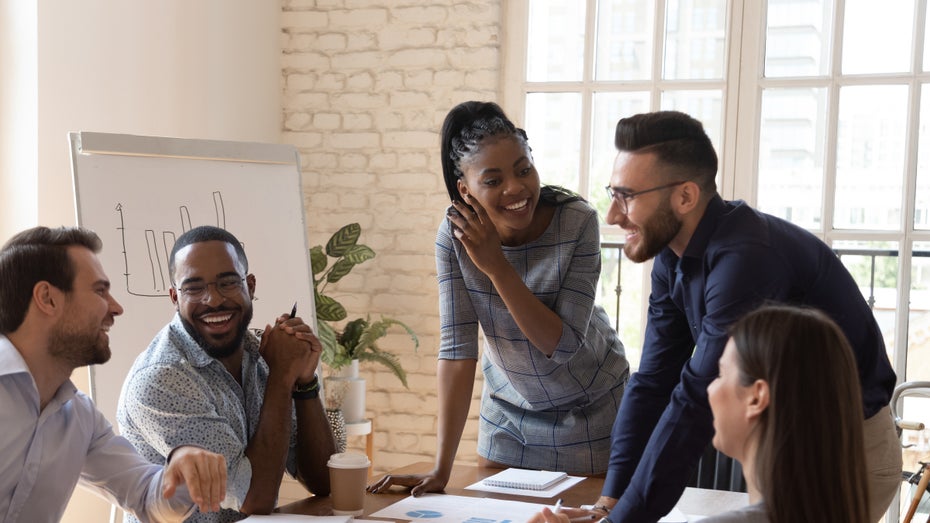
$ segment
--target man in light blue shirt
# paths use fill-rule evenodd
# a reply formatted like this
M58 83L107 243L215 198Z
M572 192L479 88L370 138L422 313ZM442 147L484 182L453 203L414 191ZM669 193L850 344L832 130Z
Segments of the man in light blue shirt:
M17 234L0 249L0 359L0 472L0 522L59 522L77 482L145 521L180 521L198 505L202 511L219 510L225 492L226 472L224 457L193 446L175 448L166 467L151 464L138 454L125 439L114 434L111 426L86 395L78 391L69 378L74 368L106 362L110 356L108 332L122 308L109 293L110 284L95 253L102 247L98 235L83 229L37 227Z

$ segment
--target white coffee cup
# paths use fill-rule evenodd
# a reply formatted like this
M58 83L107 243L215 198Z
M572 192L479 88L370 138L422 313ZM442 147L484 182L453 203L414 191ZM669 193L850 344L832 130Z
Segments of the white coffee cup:
M364 502L370 461L365 454L354 452L345 452L331 455L328 464L330 477L332 506L334 515L362 515L364 511Z

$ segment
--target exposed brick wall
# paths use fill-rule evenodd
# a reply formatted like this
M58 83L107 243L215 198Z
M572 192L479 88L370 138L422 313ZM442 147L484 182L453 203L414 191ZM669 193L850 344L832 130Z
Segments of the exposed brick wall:
M362 375L368 380L367 409L375 424L375 474L418 461L433 461L436 449L438 310L434 248L435 233L449 201L441 178L438 130L447 111L464 100L498 100L499 94L501 1L423 0L282 0L283 141L297 146L301 155L304 197L311 246L325 242L331 233L348 222L362 224L362 242L373 248L378 255L331 288L349 311L350 317L386 315L409 324L420 337L420 350L415 355L405 334L389 335L379 346L396 349L408 374L410 389L405 389L391 373L374 364L362 365ZM458 454L459 462L475 462L479 376L472 407ZM364 438L351 438L350 447L363 450Z

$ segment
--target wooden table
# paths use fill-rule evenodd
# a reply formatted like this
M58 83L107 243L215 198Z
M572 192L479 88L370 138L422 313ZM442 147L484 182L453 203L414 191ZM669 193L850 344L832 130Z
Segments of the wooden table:
M744 493L688 488L676 507L687 515L712 515L748 505L748 496ZM448 485L444 491L448 494L475 497L489 497L552 505L557 499L507 495L473 490L465 490L465 487L501 470L499 469L482 468L472 465L455 465ZM558 494L565 506L577 506L594 503L600 494L604 478L591 477ZM280 507L275 511L285 513L324 516L333 514L330 497L310 497ZM389 493L379 494L366 494L363 518L368 518L372 514L409 496L407 488L393 487ZM421 462L392 471L391 474L412 474L428 472L432 467L431 463Z

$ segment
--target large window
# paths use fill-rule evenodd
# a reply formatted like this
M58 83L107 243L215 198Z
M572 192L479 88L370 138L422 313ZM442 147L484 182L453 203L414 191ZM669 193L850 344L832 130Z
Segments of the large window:
M613 129L619 117L652 110L677 108L703 121L721 157L718 185L724 198L738 198L807 228L838 251L872 305L900 380L930 380L930 59L927 0L523 0L508 0L505 4L507 39L504 44L504 107L526 127L543 182L564 185L585 195L603 214L608 203L602 188L609 179L614 154ZM634 362L638 362L649 268L621 260L618 281L611 257L603 281L604 303L613 308L613 289L622 288L619 308L620 332ZM619 240L619 231L605 225L602 231L605 242ZM930 423L930 411L906 414Z

